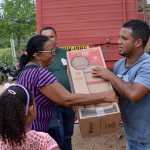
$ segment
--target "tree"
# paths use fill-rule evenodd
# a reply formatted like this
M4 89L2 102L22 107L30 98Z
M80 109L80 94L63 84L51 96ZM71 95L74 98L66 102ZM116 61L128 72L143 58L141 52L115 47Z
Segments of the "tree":
M0 36L2 37L6 37L11 38L12 36L17 39L17 45L19 51L21 48L21 39L25 39L28 36L30 36L34 34L36 29L36 19L35 2L32 0L3 0L3 2L1 5L1 9L0 14L1 12L0 25Z

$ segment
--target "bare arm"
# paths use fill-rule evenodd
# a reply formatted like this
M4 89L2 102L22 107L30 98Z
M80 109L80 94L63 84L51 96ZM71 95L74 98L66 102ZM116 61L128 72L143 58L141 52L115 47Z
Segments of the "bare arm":
M93 76L97 77L101 77L111 82L111 83L113 87L121 96L125 97L131 101L138 101L146 95L149 91L149 89L143 85L138 83L130 82L125 82L122 80L120 78L110 71L108 69L100 67L95 67L97 68L94 68L92 72Z
M115 93L114 91L104 92L103 92L96 94L72 94L68 91L59 83L53 83L53 84L41 87L40 90L44 95L56 103L63 106L67 107L71 107L77 105L87 105L94 104L102 102L118 102L118 98Z

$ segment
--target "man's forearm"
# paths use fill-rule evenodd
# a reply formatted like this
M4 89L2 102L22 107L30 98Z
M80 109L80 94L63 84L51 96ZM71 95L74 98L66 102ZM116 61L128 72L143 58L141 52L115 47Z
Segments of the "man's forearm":
M109 77L108 79L111 83L113 87L119 94L120 95L129 99L130 99L131 89L132 91L132 83L129 83L125 82L122 80L117 76L112 73Z

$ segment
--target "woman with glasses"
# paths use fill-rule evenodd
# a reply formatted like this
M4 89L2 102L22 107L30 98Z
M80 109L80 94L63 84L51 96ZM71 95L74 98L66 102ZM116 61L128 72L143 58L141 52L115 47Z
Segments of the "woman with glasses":
M0 150L60 150L58 147L57 143L49 136L49 134L43 132L39 132L30 129L30 125L34 119L36 115L36 110L35 105L34 98L31 92L21 85L17 84L12 84L8 85L7 83L7 88L5 85L5 89L4 91L0 97Z
M49 123L51 119L52 115L53 103L54 102L65 107L67 107L72 108L73 106L80 105L87 105L94 104L102 102L111 102L118 101L118 97L116 96L115 92L111 91L107 92L103 92L94 94L72 94L63 87L52 73L45 68L49 66L49 65L53 63L55 52L55 44L49 37L42 35L35 35L28 41L26 49L27 51L27 55L22 55L20 59L20 67L23 69L17 83L22 85L31 90L34 95L35 99L36 108L37 110L36 117L32 124L31 125L31 129L33 129L37 131L42 131L47 132L49 128Z

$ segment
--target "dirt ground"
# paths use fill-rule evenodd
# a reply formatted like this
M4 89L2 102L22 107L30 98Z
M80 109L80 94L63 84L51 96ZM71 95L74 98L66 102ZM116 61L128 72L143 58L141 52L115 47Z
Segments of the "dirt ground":
M90 138L92 137L82 138L80 133L79 124L75 124L74 130L74 134L72 140L73 150L125 150L125 143L124 132L123 127L120 127L118 132L115 134L107 135L103 135L98 137ZM1 93L3 86L4 85L0 85L0 93Z
M108 135L104 135L97 137L92 138L90 137L86 138L82 138L80 134L79 124L75 124L74 133L72 141L73 146L73 150L124 150L126 149L125 144L124 131L123 127L120 127L118 132L114 134Z

